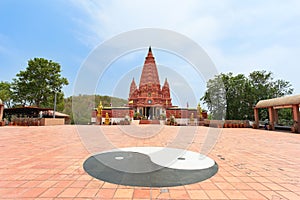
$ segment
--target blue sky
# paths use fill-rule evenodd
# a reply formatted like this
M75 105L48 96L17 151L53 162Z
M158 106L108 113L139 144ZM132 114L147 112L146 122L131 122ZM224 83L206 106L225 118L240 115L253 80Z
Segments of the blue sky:
M295 95L300 93L299 65L300 61L300 11L300 2L296 0L282 1L278 0L252 1L215 0L209 1L200 0L182 1L138 1L128 0L124 1L52 0L45 0L41 1L31 0L0 0L0 80L10 82L20 70L26 69L28 59L39 57L43 57L61 64L64 77L68 78L70 85L64 88L66 96L72 95L74 83L81 66L95 48L107 40L121 33L141 28L158 28L171 30L184 35L195 41L203 48L214 63L219 72L228 72L248 74L255 70L265 70L273 72L276 79L283 79L291 82L295 90ZM105 94L115 94L123 98L127 98L128 91L122 88L120 93L112 92L112 88L118 88L118 84L126 85L134 77L138 82L139 76L139 69L142 65L147 52L147 46L145 48L127 55L122 56L111 65L102 78L95 80L99 85L96 93ZM194 76L187 63L171 54L159 50L154 48L154 53L158 65L169 67L178 72L192 89L197 100L203 95L205 88L205 80ZM160 79L162 83L168 74L164 74L163 69ZM176 91L172 95L175 100ZM188 101L192 101L187 97L183 97ZM122 69L126 65L125 71Z

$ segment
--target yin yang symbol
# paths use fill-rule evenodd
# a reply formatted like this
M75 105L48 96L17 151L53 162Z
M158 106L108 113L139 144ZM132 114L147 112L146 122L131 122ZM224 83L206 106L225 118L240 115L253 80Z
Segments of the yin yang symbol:
M154 147L131 147L127 148L114 149L96 154L88 158L83 165L84 169L90 176L103 181L121 185L149 187L168 187L185 185L200 182L212 177L218 172L218 164L212 159L204 155L194 152L176 148Z

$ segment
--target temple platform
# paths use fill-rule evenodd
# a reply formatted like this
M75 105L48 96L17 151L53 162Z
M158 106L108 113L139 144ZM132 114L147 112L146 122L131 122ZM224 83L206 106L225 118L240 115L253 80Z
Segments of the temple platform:
M140 120L139 124L160 124L160 121L158 120L149 120L143 119L141 120Z

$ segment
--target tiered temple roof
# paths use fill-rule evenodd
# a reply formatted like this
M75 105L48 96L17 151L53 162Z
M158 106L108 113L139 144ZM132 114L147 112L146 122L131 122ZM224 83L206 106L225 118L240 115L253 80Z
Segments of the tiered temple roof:
M139 88L137 88L134 78L132 81L130 87L129 97L130 107L147 107L151 106L170 107L172 106L170 95L170 90L168 81L165 78L165 82L162 88L160 82L157 68L154 56L153 55L151 47L149 47L148 53L145 60L140 79Z

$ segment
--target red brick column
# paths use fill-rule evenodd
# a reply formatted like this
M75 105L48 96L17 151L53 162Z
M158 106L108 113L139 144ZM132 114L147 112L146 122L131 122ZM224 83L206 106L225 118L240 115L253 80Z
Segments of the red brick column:
M0 104L0 121L2 121L4 109L4 105L2 104Z
M275 130L275 126L273 125L275 125L274 120L275 122L275 115L274 108L273 107L269 107L268 109L269 113L269 125L272 127L269 129L274 130Z
M258 128L259 126L259 119L258 108L254 108L254 115L256 127L253 128Z
M299 132L300 127L299 126L299 105L293 105L292 108L293 116L293 120L297 123L294 123L295 126L297 127L295 127L297 131L295 132Z
M278 124L278 109L274 109L274 116L275 124Z

